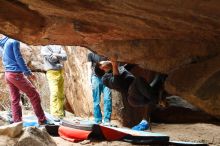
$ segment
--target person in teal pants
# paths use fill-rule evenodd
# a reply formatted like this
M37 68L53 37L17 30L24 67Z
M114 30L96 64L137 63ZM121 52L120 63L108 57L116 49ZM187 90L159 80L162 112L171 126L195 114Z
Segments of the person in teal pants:
M95 74L94 68L97 61L98 62L104 60L106 60L106 58L93 53L89 53L88 56L88 61L92 63L91 65L92 67L92 74L91 78L92 90L93 101L94 119L95 123L99 124L103 123L105 125L109 125L110 123L112 111L112 104L111 91L108 87L104 85L101 79L102 78L98 76L100 75ZM100 105L101 93L103 93L104 109L104 116L102 120L102 115Z

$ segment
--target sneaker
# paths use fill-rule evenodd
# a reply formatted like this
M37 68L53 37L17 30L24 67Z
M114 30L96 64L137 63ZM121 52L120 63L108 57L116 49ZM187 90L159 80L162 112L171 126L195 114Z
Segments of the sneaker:
M100 125L107 126L111 126L111 123L109 122L104 122Z
M60 122L61 119L57 117L55 117L53 118L54 122Z
M12 114L11 111L8 111L7 116L7 122L10 124L14 123L13 122Z
M93 124L97 124L98 125L102 123L102 121L100 120L95 120L95 118L92 122Z
M60 122L63 118L63 116L53 116L54 123L55 122Z
M147 121L146 120L142 120L139 124L133 127L132 126L132 130L141 131L147 130L149 127L149 125Z
M49 125L53 125L55 123L50 122L49 120L45 119L44 121L40 121L38 122L39 126Z
M102 124L101 120L100 122L95 122L94 120L94 124L98 124L96 125Z
M109 121L105 121L107 122L104 122L100 125L111 127L117 127L117 125L113 124Z

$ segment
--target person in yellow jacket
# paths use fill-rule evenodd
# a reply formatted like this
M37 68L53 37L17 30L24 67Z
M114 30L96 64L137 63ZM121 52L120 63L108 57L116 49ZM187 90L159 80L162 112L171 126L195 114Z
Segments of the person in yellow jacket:
M46 76L49 84L50 94L50 112L55 118L55 119L59 121L59 119L63 118L65 114L64 111L64 87L63 68L63 61L66 61L67 59L67 55L65 51L62 46L58 45L50 45L46 46L43 46L41 49L41 55L43 56L44 60L44 66L46 71Z

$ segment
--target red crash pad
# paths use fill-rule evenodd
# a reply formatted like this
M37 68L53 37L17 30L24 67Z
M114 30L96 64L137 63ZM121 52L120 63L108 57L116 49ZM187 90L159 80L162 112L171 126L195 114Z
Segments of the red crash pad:
M129 129L124 128L110 127L99 125L97 126L99 126L101 130L100 130L102 134L103 134L106 140L122 140L133 143L141 143L139 144L148 143L165 143L169 141L169 136L167 136L162 134L150 132L142 131L137 131Z
M164 142L168 142L169 140L169 136L164 135L157 133L148 132L140 131L136 131L128 129L122 128L111 127L100 125L85 123L84 124L80 123L72 123L68 121L63 121L62 123L62 127L59 128L59 134L62 138L75 142L82 140L89 139L95 139L112 141L115 140L122 140L131 142L135 142L137 141L141 143L145 143Z
M120 131L118 131L114 129L108 128L110 127L100 126L99 124L102 133L104 136L106 140L111 141L115 140L119 140L126 136L127 135L129 135L127 133Z
M144 131L135 131L130 129L113 127L109 127L101 125L91 124L85 123L87 124L77 123L73 123L65 121L64 121L60 127L59 130L59 134L62 138L72 142L78 142L87 139L95 139L112 141L115 140L121 140L135 144L145 144L166 145L172 145L177 146L182 145L187 146L191 145L200 146L207 146L207 144L197 143L181 142L177 142L169 141L169 136L164 135L159 133L148 132Z
M88 139L88 137L91 132L91 131L82 130L78 129L70 128L71 127L60 126L58 130L58 132L60 136L61 137L66 140L73 142L77 142L82 141Z

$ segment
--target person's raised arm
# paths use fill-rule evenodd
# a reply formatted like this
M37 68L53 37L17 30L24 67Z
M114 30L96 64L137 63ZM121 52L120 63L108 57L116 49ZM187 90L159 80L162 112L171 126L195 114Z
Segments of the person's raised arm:
M119 75L118 62L116 61L112 61L111 60L112 66L113 75L115 76Z
M117 56L115 55L109 60L111 60L112 66L113 75L116 76L120 75L119 74L118 64L117 60Z

